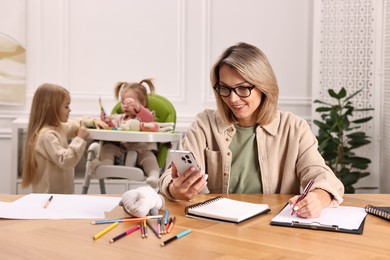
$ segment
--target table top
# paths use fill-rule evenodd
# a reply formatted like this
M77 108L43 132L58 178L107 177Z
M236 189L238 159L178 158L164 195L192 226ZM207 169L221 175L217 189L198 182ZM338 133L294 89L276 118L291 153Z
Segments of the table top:
M176 132L157 132L135 131L113 130L89 129L90 134L89 137L91 139L98 140L111 141L134 142L158 142L162 143L167 142L174 142L179 141L180 137L180 133Z
M89 220L0 220L0 259L123 259L127 258L136 259L259 259L263 258L282 259L388 259L390 255L390 222L371 215L366 216L364 231L362 235L275 226L270 226L270 221L283 207L291 195L285 194L221 195L229 198L250 202L270 204L271 212L254 218L239 224L234 224L188 218L183 215L185 206L217 196L218 195L199 195L191 202L182 201L176 202L167 201L165 206L169 209L170 216L176 216L177 220L172 232L159 239L150 232L148 238L141 238L140 233L136 232L110 244L108 240L137 224L131 223L121 223L114 229L97 240L91 238L108 225L91 225ZM363 207L369 204L380 206L389 206L390 194L346 194L343 206L350 206ZM159 247L161 242L187 229L192 229L191 233L163 247ZM13 201L21 195L0 195L0 201ZM117 206L107 217L111 217L119 212L123 215L123 210Z

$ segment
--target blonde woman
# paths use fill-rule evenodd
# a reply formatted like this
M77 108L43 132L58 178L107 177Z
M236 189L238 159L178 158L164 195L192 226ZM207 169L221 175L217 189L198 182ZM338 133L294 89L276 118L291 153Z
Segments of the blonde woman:
M270 63L264 53L255 46L245 43L239 43L226 49L211 69L211 81L217 104L217 110L206 110L198 114L182 140L180 149L192 151L202 171L193 167L178 176L174 163L161 177L159 181L160 192L170 200L190 200L199 193L259 193L270 194L279 193L300 194L300 187L304 187L313 178L314 183L306 198L298 202L298 194L289 200L290 204L296 206L298 216L305 218L312 218L320 216L323 207L340 205L344 191L343 185L325 163L317 149L317 141L306 121L289 112L278 111L278 84Z

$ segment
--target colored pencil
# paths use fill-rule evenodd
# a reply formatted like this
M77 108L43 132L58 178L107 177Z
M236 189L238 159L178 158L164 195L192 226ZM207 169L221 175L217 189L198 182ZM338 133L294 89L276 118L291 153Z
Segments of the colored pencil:
M161 236L156 228L153 227L152 223L148 220L146 220L146 222L149 227L156 236L157 238L161 238Z
M147 219L153 219L160 218L163 216L161 215L157 215L155 216L149 216L137 218L128 218L112 219L108 219L93 221L89 224L105 224L117 222L121 223L122 222L134 222L141 221Z
M110 240L109 242L112 243L134 232L140 228L140 225L138 225L118 235Z
M174 226L176 219L176 217L173 217L172 221L169 226L167 232L168 233L170 233Z
M111 230L117 226L118 226L119 222L116 222L112 224L101 231L94 236L93 237L94 240L96 240Z
M159 245L162 247L170 243L175 240L180 238L190 233L191 231L192 230L188 229L184 231L164 241Z
M51 195L45 204L44 207L46 209L52 200L53 199L53 195Z

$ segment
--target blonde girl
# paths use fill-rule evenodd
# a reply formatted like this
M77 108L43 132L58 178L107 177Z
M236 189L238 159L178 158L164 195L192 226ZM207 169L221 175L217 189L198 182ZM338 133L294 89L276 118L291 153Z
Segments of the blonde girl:
M91 122L83 122L79 120L68 122L70 111L71 113L70 104L71 100L69 92L63 87L53 84L45 83L37 88L32 101L26 140L23 154L22 187L26 188L31 184L33 193L52 193L69 194L74 192L74 168L79 161L85 150L89 133L82 123L92 123L99 127L107 127L104 123L99 120L87 119Z

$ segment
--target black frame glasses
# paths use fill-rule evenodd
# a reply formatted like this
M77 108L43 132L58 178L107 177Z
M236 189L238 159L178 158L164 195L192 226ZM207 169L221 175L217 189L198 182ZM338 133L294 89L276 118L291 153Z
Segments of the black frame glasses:
M232 88L225 86L221 85L218 83L216 83L213 87L213 88L220 96L225 97L229 97L232 91L234 91L235 94L240 97L243 98L249 97L251 95L251 91L256 87L254 85L250 86L238 86L234 88ZM243 95L239 94L240 90L244 90L245 88L245 91L249 91L248 95ZM223 94L223 93L221 90L221 88L229 92L227 94Z

